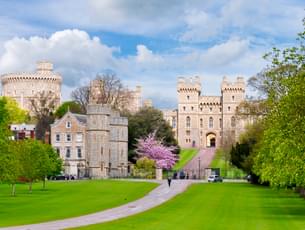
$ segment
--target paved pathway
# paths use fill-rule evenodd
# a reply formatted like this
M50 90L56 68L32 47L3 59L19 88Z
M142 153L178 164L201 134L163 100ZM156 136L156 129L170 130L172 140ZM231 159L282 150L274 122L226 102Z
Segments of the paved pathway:
M199 157L200 159L200 166L201 170L202 170L209 167L211 162L212 161L215 154L215 148L206 148L201 150L200 150L198 154L184 167L184 170L189 171L194 170L198 170L199 168Z
M93 224L105 222L125 217L139 213L152 208L161 204L172 198L178 194L183 192L191 184L195 182L191 180L173 180L170 189L168 186L166 181L159 182L161 186L159 186L144 197L135 201L125 204L125 205L103 211L87 215L55 221L53 221L36 224L4 228L0 228L0 229L19 230L54 230L77 227Z

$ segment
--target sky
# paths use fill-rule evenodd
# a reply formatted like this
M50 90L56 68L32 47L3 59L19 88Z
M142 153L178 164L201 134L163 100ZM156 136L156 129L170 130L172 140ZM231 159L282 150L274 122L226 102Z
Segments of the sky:
M152 99L154 106L161 108L177 108L177 97L176 86L178 77L200 76L202 83L202 95L220 95L220 85L223 75L234 81L237 76L242 76L246 80L260 71L269 64L261 57L273 47L283 48L295 45L297 33L303 31L302 20L305 15L305 7L304 0L211 0L146 0L57 0L33 1L0 0L0 74L15 72L34 72L37 60L47 60L53 62L55 71L60 73L63 78L62 92L63 100L69 100L71 91L77 87L85 85L98 74L109 72L115 73L130 90L140 84L143 89L143 98Z

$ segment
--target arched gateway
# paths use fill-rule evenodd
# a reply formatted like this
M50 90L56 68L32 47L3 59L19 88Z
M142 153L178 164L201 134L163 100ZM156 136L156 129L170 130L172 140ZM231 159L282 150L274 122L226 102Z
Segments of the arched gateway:
M213 133L208 133L206 136L206 147L216 147L216 135Z

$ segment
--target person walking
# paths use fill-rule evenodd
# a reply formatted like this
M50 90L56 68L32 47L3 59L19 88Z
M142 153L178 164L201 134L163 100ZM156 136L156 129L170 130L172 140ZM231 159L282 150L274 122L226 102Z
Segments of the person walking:
M171 177L169 177L167 178L168 184L169 188L171 184L171 179L172 181Z

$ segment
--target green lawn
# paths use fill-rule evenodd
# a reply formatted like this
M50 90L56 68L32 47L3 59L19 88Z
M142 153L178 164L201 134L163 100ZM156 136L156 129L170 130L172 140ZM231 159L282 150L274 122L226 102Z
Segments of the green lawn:
M231 165L230 162L226 162L223 150L217 149L219 150L216 150L215 156L210 165L210 167L215 168L220 168L221 176L227 178L242 178L246 176L246 174L241 170L236 167Z
M143 196L158 185L154 183L102 180L90 180L86 181L71 181L67 182L61 181L47 183L47 191L41 191L42 184L33 184L33 194L29 194L27 185L21 184L16 186L17 192L17 197L10 197L10 188L8 185L0 184L0 227L14 225L28 224L83 215L121 205L139 198Z
M174 167L173 170L179 170L183 168L198 152L198 149L182 149L179 155L179 160Z
M287 191L282 191L273 190L267 187L257 186L244 183L241 184L227 183L221 184L197 184L192 186L184 193L179 195L173 199L162 205L146 212L127 218L102 224L88 226L81 229L91 229L114 230L120 229L129 230L133 229L158 230L167 230L171 229L180 230L221 230L225 229L238 230L298 230L305 229L305 200L300 198L294 193Z

